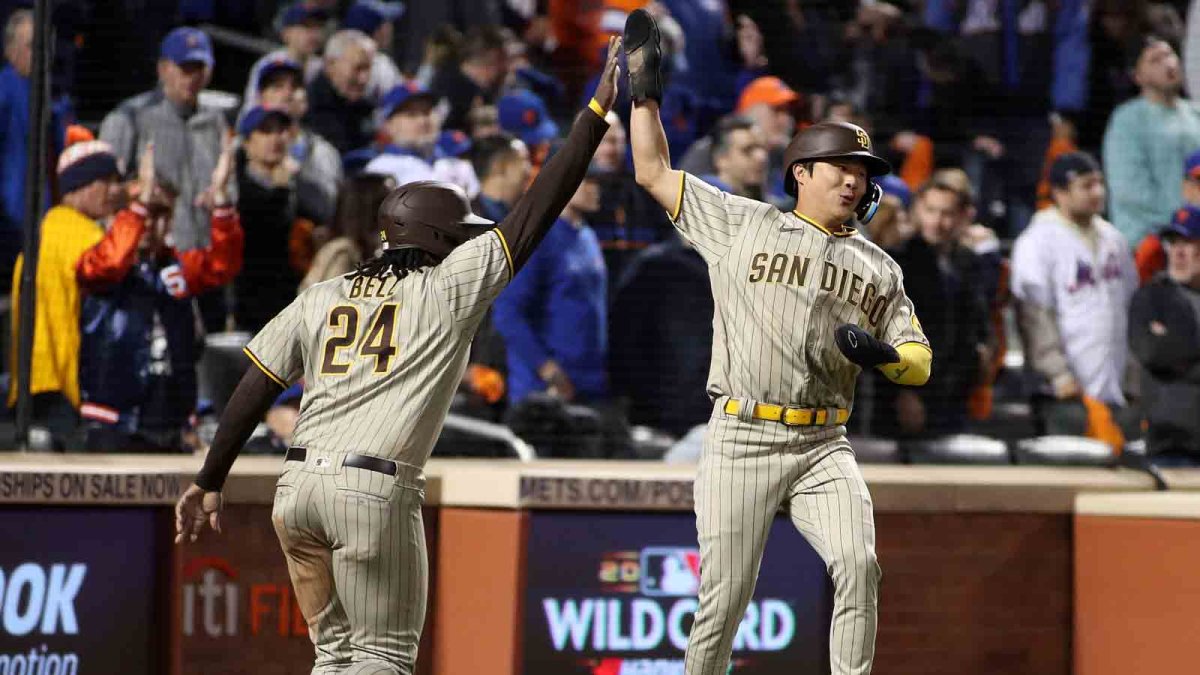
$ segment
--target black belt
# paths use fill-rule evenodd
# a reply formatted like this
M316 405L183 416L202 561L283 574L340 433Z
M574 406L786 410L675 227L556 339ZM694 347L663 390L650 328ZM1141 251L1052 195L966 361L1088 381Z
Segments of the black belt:
M348 453L342 465L349 467L359 468L392 476L396 475L397 467L395 462L371 456L354 453ZM285 461L305 461L307 456L307 448L299 447L289 447L285 457Z

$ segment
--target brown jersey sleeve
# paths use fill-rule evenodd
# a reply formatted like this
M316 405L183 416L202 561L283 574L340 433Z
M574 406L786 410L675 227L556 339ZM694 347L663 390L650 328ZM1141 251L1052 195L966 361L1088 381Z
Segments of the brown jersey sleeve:
M514 274L524 265L581 184L595 150L608 129L608 123L590 107L579 113L564 144L542 168L533 183L496 229L511 257Z

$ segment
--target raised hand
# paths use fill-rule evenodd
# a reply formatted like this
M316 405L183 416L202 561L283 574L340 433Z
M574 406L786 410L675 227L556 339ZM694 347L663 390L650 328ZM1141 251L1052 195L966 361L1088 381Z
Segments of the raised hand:
M593 97L605 111L611 110L616 100L618 89L618 81L620 70L618 63L622 42L621 37L611 36L609 42L608 49L603 70Z

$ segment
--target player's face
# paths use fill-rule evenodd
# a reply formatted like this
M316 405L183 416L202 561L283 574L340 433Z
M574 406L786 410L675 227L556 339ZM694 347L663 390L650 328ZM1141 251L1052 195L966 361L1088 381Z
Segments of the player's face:
M1179 282L1195 286L1200 285L1200 239L1194 239L1174 238L1167 242L1165 247L1168 259L1168 272L1172 278Z
M1099 171L1072 177L1066 189L1054 191L1055 201L1059 208L1073 216L1088 217L1098 215L1103 212L1106 198L1106 191L1102 175Z
M913 208L913 215L918 232L927 243L934 246L942 245L953 240L961 220L960 214L961 205L957 194L949 190L941 189L930 189L917 199Z
M848 160L840 160L831 162L814 162L813 167L813 175L805 179L801 195L802 204L797 203L800 210L811 217L818 217L813 214L829 214L833 223L845 223L853 216L855 208L865 194L869 175L863 162Z
M387 120L386 128L392 142L403 147L428 147L434 144L440 131L440 126L432 102L424 100L415 100L404 105Z
M1172 47L1165 42L1156 41L1142 51L1135 70L1135 79L1140 86L1158 91L1177 91L1181 85L1182 75L1180 60Z

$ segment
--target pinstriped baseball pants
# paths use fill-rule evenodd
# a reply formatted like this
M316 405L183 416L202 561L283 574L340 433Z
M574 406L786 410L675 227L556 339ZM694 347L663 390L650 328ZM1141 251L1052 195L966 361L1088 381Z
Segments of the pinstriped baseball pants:
M274 526L287 560L290 577L317 654L312 675L411 675L425 618L428 575L422 514L423 478L419 469L401 464L398 477L342 465L345 453L318 452L309 448L305 462L287 462L277 484L272 517Z
M821 557L834 583L834 606L829 644L832 675L865 675L870 673L874 650L880 570L876 558L872 502L842 427L797 428L760 420L744 421L721 412L726 399L719 398L709 423L694 490L701 564L699 604L686 652L687 675L722 675L728 671L733 640L755 587L770 524L781 507L786 508L794 525Z

